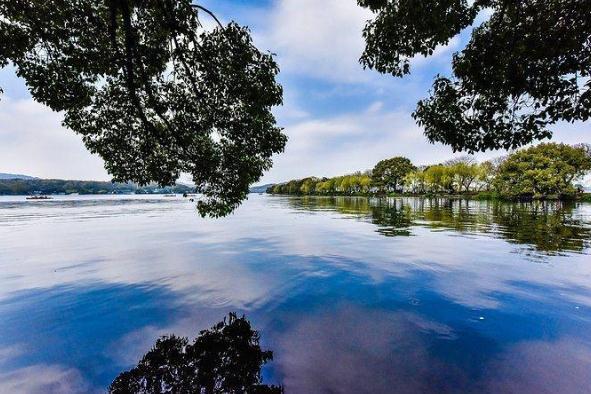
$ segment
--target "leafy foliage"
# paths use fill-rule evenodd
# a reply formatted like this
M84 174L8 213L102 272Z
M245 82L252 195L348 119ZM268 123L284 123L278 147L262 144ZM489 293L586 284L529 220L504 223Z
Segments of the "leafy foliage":
M483 169L471 157L464 157L458 159L452 160L446 163L450 168L457 185L459 192L466 191L466 192L470 191L473 184L477 179Z
M395 157L389 159L383 160L377 163L372 172L372 179L373 185L377 187L381 190L395 191L399 190L403 183L404 177L416 168L414 166L408 158L402 157Z
M385 191L400 191L416 194L453 194L486 192L508 198L540 198L572 196L581 192L573 183L591 170L591 146L586 144L572 146L561 144L548 143L516 152L508 156L478 163L471 157L460 157L443 163L416 168L408 159L400 157L382 161L376 165L373 171L364 174L360 173L332 178L309 178L278 184L268 188L267 192L273 194L329 195L381 194Z
M563 144L540 144L540 145L523 150L509 156L500 167L495 182L498 191L504 195L515 196L542 196L568 194L574 193L573 182L591 170L591 157L584 147L574 147Z
M279 70L272 56L261 52L254 46L248 29L233 23L208 31L203 31L191 0L1 0L0 5L0 67L13 63L18 75L24 79L34 99L64 114L64 125L80 135L89 150L100 155L115 181L132 181L143 185L152 182L172 186L181 173L191 174L199 192L205 196L198 207L202 215L222 216L235 209L246 197L249 185L257 181L272 164L271 157L284 149L286 137L277 126L271 108L282 103L282 87L274 80Z
M443 165L436 165L430 166L425 170L425 180L431 192L437 192L454 193L454 175L451 168L447 166Z
M410 72L410 58L416 55L430 56L438 45L445 45L464 28L473 24L479 12L486 10L492 16L473 30L470 42L464 50L453 56L453 78L437 76L430 97L419 102L413 115L431 142L439 142L450 145L455 151L464 150L470 152L501 148L513 149L533 141L551 137L549 126L559 121L587 121L591 113L591 3L587 0L532 0L526 1L504 0L420 0L358 0L359 4L375 12L376 18L367 24L364 33L367 45L361 61L364 66L397 76L402 76Z
M358 173L330 178L320 178L312 177L299 180L292 180L285 183L273 185L267 189L267 192L273 194L299 194L303 195L326 194L342 194L346 195L361 194L365 194L370 192L371 184L371 175L358 172Z
M234 314L230 314L228 319L217 324L209 330L203 330L191 345L187 338L173 336L160 338L152 349L142 358L137 367L121 374L111 384L109 392L115 394L149 393L154 394L168 393L181 394L198 393L213 394L222 393L279 394L283 392L281 387L261 385L260 368L273 357L271 351L262 351L259 345L259 334L251 328L250 322L243 317L239 318Z
M361 63L366 67L385 73L400 77L410 73L410 59L417 54L427 56L432 54L438 45L445 44L463 28L470 25L474 19L476 8L469 6L468 0L449 0L429 1L397 0L393 1L381 0L358 0L359 5L368 8L376 13L375 19L368 22L364 29L363 35L366 41L366 48L361 58Z

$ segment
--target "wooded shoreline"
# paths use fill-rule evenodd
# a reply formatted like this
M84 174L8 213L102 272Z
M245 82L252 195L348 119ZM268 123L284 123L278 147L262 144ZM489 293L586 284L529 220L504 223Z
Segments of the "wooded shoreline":
M277 196L301 196L334 198L339 197L385 198L402 198L406 197L425 198L441 198L454 199L477 200L492 200L512 202L549 201L570 201L591 202L591 193L583 193L559 195L539 196L522 196L514 197L504 196L497 193L480 192L478 193L459 193L454 194L440 193L389 193L385 194L381 193L350 193L317 194L289 193L273 193L268 190L266 194Z
M417 196L455 196L463 198L490 199L500 199L517 201L528 200L566 200L589 199L584 186L579 183L591 170L591 146L584 144L573 146L563 144L547 143L514 152L507 156L479 163L473 157L467 156L453 159L439 164L416 166L406 157L395 157L378 162L372 170L329 178L309 177L273 185L267 188L267 193L274 194L304 195Z

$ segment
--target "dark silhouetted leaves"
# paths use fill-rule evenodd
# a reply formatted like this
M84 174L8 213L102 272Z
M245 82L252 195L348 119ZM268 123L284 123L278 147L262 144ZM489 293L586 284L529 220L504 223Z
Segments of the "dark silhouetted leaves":
M138 393L155 394L166 393L183 394L198 393L211 394L224 393L237 394L241 393L256 394L280 394L284 391L281 387L262 385L260 368L273 357L271 351L262 351L259 345L259 334L251 328L250 323L244 317L239 318L234 314L230 314L228 319L219 323L209 330L202 331L192 344L187 339L174 336L160 338L152 349L142 358L137 367L118 376L108 390L113 394L133 394Z
M560 121L587 121L591 113L591 17L591 2L587 0L533 0L527 1L505 0L421 0L368 1L358 0L359 4L373 10L377 16L367 24L364 34L367 46L360 60L364 66L400 77L410 72L410 58L416 55L430 56L438 45L445 45L464 28L473 24L479 12L491 13L487 21L476 27L466 48L453 56L453 78L437 77L430 97L419 102L413 115L431 142L439 142L450 145L454 150L478 151L515 148L537 140L552 137L548 126Z
M253 45L249 30L234 23L207 32L202 28L190 0L0 0L0 67L13 62L19 76L24 78L34 99L64 114L64 125L81 135L89 150L100 155L116 181L131 181L143 184L154 182L164 185L173 185L181 173L189 173L204 198L198 206L202 215L220 216L232 212L246 197L249 185L257 181L272 164L271 157L284 149L286 137L277 126L271 108L282 103L282 87L274 80L279 70L272 56L261 52Z

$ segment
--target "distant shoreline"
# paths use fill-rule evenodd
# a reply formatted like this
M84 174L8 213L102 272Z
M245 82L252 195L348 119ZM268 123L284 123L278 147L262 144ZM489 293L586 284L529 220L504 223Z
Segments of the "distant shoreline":
M43 195L107 195L126 194L130 195L137 194L173 194L194 193L196 188L181 184L177 184L173 186L146 185L142 186L131 183L124 183L97 181L64 180L58 179L38 179L4 179L0 180L0 195L5 196L15 196L22 195L26 196Z

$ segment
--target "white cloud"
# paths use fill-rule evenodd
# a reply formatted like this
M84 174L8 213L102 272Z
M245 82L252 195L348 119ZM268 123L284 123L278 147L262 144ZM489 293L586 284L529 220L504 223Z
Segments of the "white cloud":
M380 101L376 101L368 107L367 112L370 113L377 113L383 109L384 107L384 103Z
M48 365L37 365L28 367L5 373L0 373L0 392L5 393L20 394L49 394L53 393L65 394L86 393L97 392L97 390L93 390L84 380L81 375L77 370L60 366Z
M8 347L0 348L0 365L1 365L6 362L15 357L19 356L24 353L24 351L21 347L16 345L13 345Z
M333 176L371 168L381 159L400 155L408 157L416 164L431 164L445 161L455 156L462 156L466 153L453 154L449 147L439 144L430 144L421 130L406 111L383 111L381 102L375 102L367 109L349 113L340 116L323 118L307 118L285 128L290 140L285 153L275 158L275 165L262 182L277 182L314 175L319 176ZM553 141L574 144L591 140L591 123L580 123L576 124L556 124ZM508 152L502 151L492 151L484 153L480 153L475 156L479 161L503 155Z
M8 97L2 97L0 104L0 172L20 173L45 178L90 179L106 180L110 179L104 168L102 160L97 156L91 155L84 146L79 136L61 126L61 115L30 99L13 100Z
M306 119L285 128L290 140L285 153L276 157L274 167L265 177L264 182L277 182L314 175L321 176L333 176L372 168L379 160L395 156L405 156L410 158L417 164L426 164L444 161L454 156L450 148L439 145L430 144L410 115L404 111L384 111L382 102L375 102L366 109L334 117ZM481 158L495 157L502 154L496 151L477 156Z
M259 37L262 47L269 48L278 53L278 59L285 73L318 77L331 81L348 82L366 81L371 77L371 73L364 72L358 61L364 47L362 32L365 21L371 18L372 13L358 6L355 1L329 0L320 1L314 0L285 0L277 2L268 16L270 28Z
M258 16L269 22L261 23L261 26L269 25L265 30L256 32L257 42L264 48L268 48L277 53L283 73L318 78L329 82L362 83L390 81L391 76L380 76L377 72L364 70L358 61L365 47L362 31L367 21L374 18L374 14L367 9L357 5L355 1L331 0L318 1L314 0L282 0L277 2L268 14ZM438 58L448 58L452 51L458 48L461 40L455 36L448 45L438 47L431 57L416 56L411 61L413 67L420 67Z

